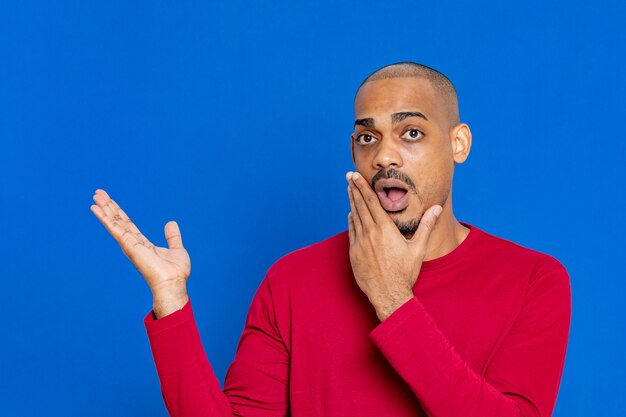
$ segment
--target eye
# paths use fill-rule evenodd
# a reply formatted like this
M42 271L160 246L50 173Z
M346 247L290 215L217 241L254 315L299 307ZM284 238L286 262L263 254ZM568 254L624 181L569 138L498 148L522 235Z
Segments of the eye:
M362 145L369 145L376 142L377 140L375 137L370 134L366 133L364 133L356 136L355 141L357 144Z
M420 130L413 128L406 130L406 132L401 136L401 138L406 139L410 141L415 141L421 139L424 135Z

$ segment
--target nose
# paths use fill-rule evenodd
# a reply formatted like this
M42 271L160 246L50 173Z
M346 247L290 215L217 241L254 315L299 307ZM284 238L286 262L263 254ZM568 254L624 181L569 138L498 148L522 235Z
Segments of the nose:
M400 152L398 148L398 144L394 143L393 139L382 137L376 150L376 153L372 161L373 168L379 170L388 168L392 166L398 168L402 166L402 160Z

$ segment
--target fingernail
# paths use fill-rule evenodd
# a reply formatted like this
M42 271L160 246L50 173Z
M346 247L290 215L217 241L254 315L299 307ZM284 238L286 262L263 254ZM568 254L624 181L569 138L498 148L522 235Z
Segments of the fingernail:
M433 211L434 215L437 217L441 214L442 210L442 207L441 206L437 206Z
M359 174L360 173L357 172L353 173L352 177L355 182L359 177Z
M346 174L346 180L350 181L348 180L350 180L352 176L352 172L350 171L349 170Z

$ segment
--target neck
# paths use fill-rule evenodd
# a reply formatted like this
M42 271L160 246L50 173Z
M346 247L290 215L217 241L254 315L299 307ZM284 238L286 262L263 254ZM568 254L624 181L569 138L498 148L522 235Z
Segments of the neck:
M425 256L424 261L435 259L443 256L451 252L462 243L469 233L470 229L458 222L454 216L451 206L451 199L447 199L449 200L444 204L443 209L436 224L429 237L428 244Z

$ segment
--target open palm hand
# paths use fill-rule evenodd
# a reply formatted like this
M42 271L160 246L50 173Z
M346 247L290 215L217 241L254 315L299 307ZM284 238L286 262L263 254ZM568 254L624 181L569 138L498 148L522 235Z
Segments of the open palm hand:
M168 248L158 247L151 243L139 230L126 214L104 190L97 190L93 199L96 204L91 206L92 211L122 248L124 253L141 273L154 294L169 288L184 288L191 269L190 257L183 246L180 231L176 222L171 221L166 224L164 230Z

